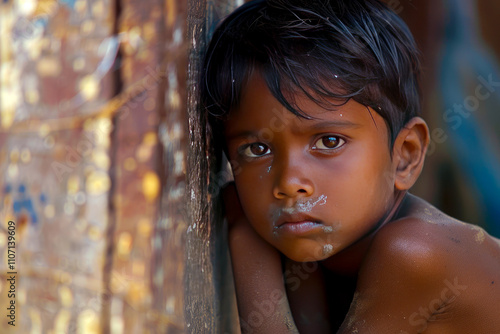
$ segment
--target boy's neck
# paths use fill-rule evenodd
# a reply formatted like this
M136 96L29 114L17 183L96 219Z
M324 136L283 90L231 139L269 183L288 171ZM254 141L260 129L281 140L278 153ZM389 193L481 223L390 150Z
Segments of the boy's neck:
M362 262L370 246L372 239L380 228L397 217L400 209L407 198L407 191L400 191L395 197L394 203L388 212L380 221L372 231L352 245L338 253L322 261L321 264L328 270L342 276L352 277L356 277Z

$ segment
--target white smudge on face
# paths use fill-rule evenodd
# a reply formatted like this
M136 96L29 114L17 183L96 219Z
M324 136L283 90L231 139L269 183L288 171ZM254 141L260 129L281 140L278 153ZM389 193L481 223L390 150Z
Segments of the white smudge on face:
M313 208L317 205L325 205L327 201L327 197L326 195L322 195L316 198L312 198L308 200L304 199L300 199L296 202L294 206L289 208L285 208L280 211L290 214L305 212L311 212Z
M323 229L324 232L327 233L333 233L334 229L332 226L324 226Z
M328 255L333 252L333 245L329 244L325 244L323 247L323 255Z

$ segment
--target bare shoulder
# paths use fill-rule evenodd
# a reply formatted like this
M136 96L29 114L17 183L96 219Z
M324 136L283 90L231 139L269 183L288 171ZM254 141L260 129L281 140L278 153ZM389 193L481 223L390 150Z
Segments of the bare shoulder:
M401 323L399 328L410 330L425 330L425 333L441 333L500 332L500 321L496 311L500 301L500 241L479 227L458 221L446 215L421 199L411 196L400 211L397 218L380 229L373 239L369 250L359 274L358 283L358 296L365 305L395 308L392 316L398 318ZM358 311L364 307L357 305Z
M447 272L464 268L478 267L478 274L484 270L500 272L500 240L491 236L482 228L478 226L459 221L445 214L425 201L414 196L410 195L395 220L382 227L374 238L371 249L374 254L380 256L390 256L393 261L412 259L413 263L421 265L423 269L439 272L443 270ZM449 267L443 268L444 263Z

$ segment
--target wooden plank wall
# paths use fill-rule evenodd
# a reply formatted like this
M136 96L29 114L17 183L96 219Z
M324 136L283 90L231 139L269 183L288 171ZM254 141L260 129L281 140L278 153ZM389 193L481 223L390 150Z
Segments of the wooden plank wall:
M1 43L0 48L1 83L0 108L1 123L0 188L3 192L1 208L1 224L3 232L9 219L16 223L16 327L6 324L4 312L0 325L1 333L39 333L62 332L97 332L102 324L103 298L106 294L106 275L103 269L107 262L108 230L112 223L112 140L113 124L108 103L117 89L113 75L113 66L117 51L115 33L115 4L107 0L93 1L2 1L0 8ZM1 309L9 302L5 293L6 251L5 236L2 232L0 244L2 283L0 297Z
M0 333L233 333L237 324L234 320L234 295L228 282L227 254L222 226L214 200L218 191L209 191L210 183L218 180L208 155L210 144L206 139L206 125L199 115L196 94L201 53L214 20L235 8L235 1L170 0L1 0L0 6L0 187L3 196L0 205L0 307L7 305L7 224L9 220L16 222L16 327L0 321Z

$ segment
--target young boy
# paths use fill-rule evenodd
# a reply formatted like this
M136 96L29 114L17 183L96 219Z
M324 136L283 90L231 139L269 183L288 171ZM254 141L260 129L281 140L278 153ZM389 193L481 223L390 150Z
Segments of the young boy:
M421 172L429 139L428 126L418 115L420 107L417 78L419 71L418 53L410 33L402 20L377 0L255 0L239 8L218 27L208 48L201 87L201 98L208 113L216 143L221 146L231 162L235 181L224 192L241 329L245 333L357 333L500 334L500 242L480 228L451 218L421 199L408 193Z

